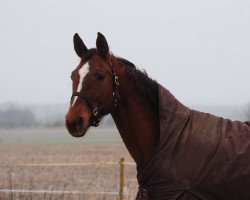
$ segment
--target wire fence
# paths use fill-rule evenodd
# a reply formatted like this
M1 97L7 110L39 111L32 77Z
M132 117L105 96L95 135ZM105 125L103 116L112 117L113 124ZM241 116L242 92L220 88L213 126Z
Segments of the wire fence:
M125 162L124 158L121 158L119 162L96 162L74 163L31 163L11 165L0 165L1 168L8 167L10 170L8 175L9 179L9 187L7 188L0 187L0 200L1 198L6 199L26 199L24 196L36 194L42 196L41 199L45 199L46 194L49 198L46 199L52 199L49 194L57 196L55 199L111 199L111 195L116 199L123 200L134 199L135 195L134 191L137 186L137 183L135 179L125 179L125 166L135 166L135 163L131 162ZM67 189L64 186L63 189L52 187L44 189L36 189L30 186L25 189L19 189L15 188L15 176L22 178L18 172L18 171L14 173L13 170L15 168L28 169L42 168L49 171L53 168L77 167L78 168L86 167L93 168L95 167L99 169L105 166L112 167L116 167L115 175L119 177L118 181L112 180L115 176L110 174L110 180L108 175L115 169L113 168L107 172L107 176L106 180L103 180L103 185L109 181L113 182L118 186L115 191L106 191L103 189L100 191L92 191L90 187L86 188L82 190ZM97 195L102 196L101 198L93 198ZM33 181L34 176L30 181L31 185ZM98 181L99 183L101 179L99 177ZM92 183L93 187L95 186L95 183ZM26 184L22 184L22 188ZM24 173L29 173L29 170ZM4 197L1 194L6 194ZM66 174L65 177L69 178ZM20 198L14 198L18 196ZM39 197L34 199L40 199ZM59 170L54 170L57 172ZM129 184L132 182L134 184ZM133 185L133 187L129 186ZM31 199L33 198L26 198ZM25 180L22 181L25 182Z

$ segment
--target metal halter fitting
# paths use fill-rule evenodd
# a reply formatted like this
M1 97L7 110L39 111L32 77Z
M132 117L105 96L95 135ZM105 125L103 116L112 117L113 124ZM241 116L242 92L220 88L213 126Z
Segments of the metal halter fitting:
M111 71L113 79L113 94L107 101L102 104L97 105L92 103L91 102L85 95L80 93L81 92L76 92L72 95L71 100L75 96L79 97L81 99L86 103L90 110L92 110L92 114L93 114L90 119L90 126L94 126L95 127L99 126L99 124L103 115L105 115L107 111L106 111L113 103L114 107L116 107L119 99L120 98L119 91L119 81L118 77L115 72L115 68L110 61L109 63L111 67Z

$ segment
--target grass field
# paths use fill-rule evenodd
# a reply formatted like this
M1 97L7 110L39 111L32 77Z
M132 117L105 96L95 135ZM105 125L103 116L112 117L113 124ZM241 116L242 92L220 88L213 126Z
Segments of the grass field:
M128 153L119 135L115 129L98 129L90 130L85 137L79 138L72 138L64 129L44 130L40 129L34 130L0 130L0 189L31 190L36 190L42 192L38 194L30 193L22 193L0 192L0 199L80 199L118 199L117 195L111 193L118 192L119 182L119 167L118 163L121 157L124 157L126 161L133 161ZM129 195L124 199L133 199L137 189L136 172L135 166L125 166L125 190ZM76 166L42 166L36 167L18 166L16 165L27 163L94 163L113 162L114 160L118 165L98 165ZM82 193L67 193L61 192L54 194L43 192L43 190L58 191L79 191ZM111 192L106 194L100 194L104 192Z

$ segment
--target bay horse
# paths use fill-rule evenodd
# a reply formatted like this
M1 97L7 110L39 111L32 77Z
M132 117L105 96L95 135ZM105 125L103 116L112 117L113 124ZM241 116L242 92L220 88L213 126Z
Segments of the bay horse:
M77 33L73 37L75 53L80 57L81 61L71 75L72 83L72 95L68 112L66 116L66 127L71 135L75 137L83 137L90 126L98 126L103 116L110 113L129 152L137 165L139 187L136 199L164 200L169 199L182 200L187 199L206 200L250 200L250 121L246 122L233 121L205 113L193 110L180 103L169 91L152 79L145 73L136 68L134 64L123 58L114 56L110 51L106 38L99 32L96 42L96 48L88 49Z

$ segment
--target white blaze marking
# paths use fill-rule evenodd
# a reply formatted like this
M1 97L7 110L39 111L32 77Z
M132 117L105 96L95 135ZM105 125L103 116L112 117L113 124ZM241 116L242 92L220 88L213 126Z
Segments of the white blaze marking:
M80 70L79 68L79 83L77 88L77 92L81 92L82 88L82 84L85 77L89 71L89 64L88 62L84 64ZM79 96L74 96L74 101L73 99L72 107L73 107L78 97Z

